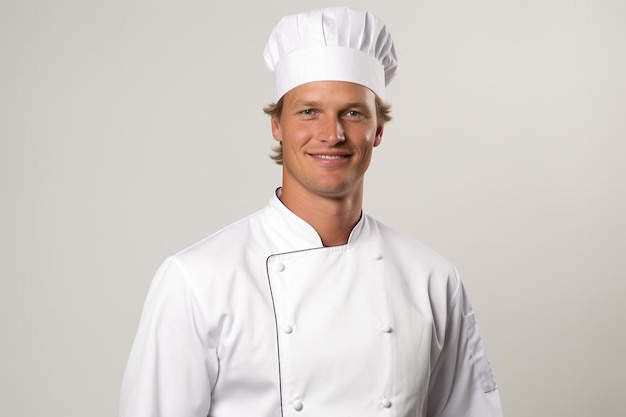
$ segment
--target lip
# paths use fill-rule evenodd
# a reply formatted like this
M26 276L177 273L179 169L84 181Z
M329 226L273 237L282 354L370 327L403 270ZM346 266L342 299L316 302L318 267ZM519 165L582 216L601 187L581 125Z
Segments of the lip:
M316 158L330 160L334 160L344 158L348 156L346 155L345 155L325 154L312 154L310 155Z
M319 152L321 153L309 153L308 155L312 158L320 163L331 165L345 163L351 155L347 154L329 153Z

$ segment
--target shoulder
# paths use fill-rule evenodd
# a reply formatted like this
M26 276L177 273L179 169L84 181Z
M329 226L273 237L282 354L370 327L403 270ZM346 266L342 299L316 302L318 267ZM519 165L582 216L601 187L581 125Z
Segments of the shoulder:
M193 260L195 258L204 258L218 256L223 256L229 252L236 251L241 247L241 243L250 238L251 231L254 227L254 224L261 222L262 211L258 211L234 222L213 233L201 240L185 248L172 256L181 262Z
M453 299L462 285L456 269L452 262L430 247L413 237L409 235L370 217L369 219L378 232L381 250L389 268L395 271L394 276L416 291L428 293L431 298L443 301Z
M176 253L170 257L172 262L177 264L182 269L193 275L197 272L209 269L213 270L230 265L239 265L237 261L255 248L253 236L253 231L261 221L262 211L258 211L234 222Z
M421 264L430 266L434 268L454 269L453 265L443 256L433 249L407 233L398 230L386 224L371 217L368 218L375 226L378 229L381 241L388 255L406 260L413 260Z

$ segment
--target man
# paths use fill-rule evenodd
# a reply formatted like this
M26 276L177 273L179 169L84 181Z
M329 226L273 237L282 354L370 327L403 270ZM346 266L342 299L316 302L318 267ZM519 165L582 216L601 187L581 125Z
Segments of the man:
M282 185L271 198L268 206L167 259L157 273L148 295L122 387L121 417L263 417L291 415L334 417L405 416L501 416L498 392L480 340L472 311L455 269L436 253L362 213L363 181L374 148L380 144L389 109L382 102L385 87L396 71L396 58L392 40L383 23L367 12L346 8L330 8L284 17L274 29L265 50L266 63L274 72L276 103L265 110L271 115L271 130L280 147L274 159L282 164Z

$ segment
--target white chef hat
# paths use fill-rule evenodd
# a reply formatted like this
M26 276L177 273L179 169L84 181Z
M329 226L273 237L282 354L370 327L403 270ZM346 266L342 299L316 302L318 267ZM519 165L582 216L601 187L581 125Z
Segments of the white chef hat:
M273 30L265 47L264 58L266 65L274 74L274 97L276 102L288 91L302 84L314 81L330 80L354 82L366 86L383 99L386 87L394 76L397 68L397 61L393 41L384 23L369 12L346 7L331 7L283 17Z

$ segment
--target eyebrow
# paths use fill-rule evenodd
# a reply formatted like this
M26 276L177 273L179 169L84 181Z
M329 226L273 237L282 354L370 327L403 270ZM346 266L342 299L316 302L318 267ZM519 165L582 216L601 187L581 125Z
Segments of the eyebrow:
M293 105L299 107L317 107L319 106L319 102L316 101L300 100L295 102L294 101Z
M361 102L354 102L350 103L347 103L345 107L348 108L357 108L362 110L363 109L367 109L368 107L369 106L365 103Z
M300 100L293 103L293 107L318 107L321 105L319 101L311 100ZM366 109L368 108L367 104L359 101L353 102L345 103L347 104L340 106L346 109L351 108Z

